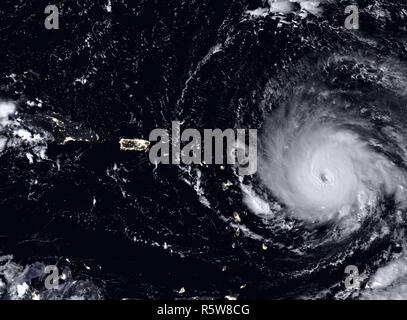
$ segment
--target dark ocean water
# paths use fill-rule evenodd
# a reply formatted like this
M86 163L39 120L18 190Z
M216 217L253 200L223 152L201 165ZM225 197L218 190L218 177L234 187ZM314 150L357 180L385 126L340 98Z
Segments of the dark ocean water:
M346 292L343 285L345 265L358 265L365 285L372 274L404 250L403 224L405 213L401 209L396 219L397 204L393 196L384 197L373 213L360 221L360 228L344 236L337 236L335 223L311 225L284 213L284 207L262 183L258 176L239 177L232 166L155 166L148 161L148 151L120 151L119 140L123 138L147 139L152 129L171 127L171 121L180 120L183 128L253 128L259 130L259 140L268 132L267 122L274 110L298 97L304 105L311 105L316 97L304 87L330 92L323 102L344 101L352 108L367 108L366 119L379 131L395 119L405 124L403 111L407 104L406 77L407 42L406 38L407 4L388 1L357 1L360 11L360 31L344 29L346 1L328 1L321 4L318 16L303 10L297 2L288 14L270 13L258 16L250 11L270 7L263 1L246 0L158 1L152 0L124 1L60 1L56 3L61 13L60 30L46 30L44 25L46 1L3 0L0 6L0 99L14 102L17 110L1 133L9 142L0 155L0 253L6 256L0 274L7 289L0 289L3 298L31 298L39 292L42 298L133 298L137 299L220 298L227 296L250 299L309 298L350 298L353 292ZM73 285L67 280L69 290L46 291L40 281L30 281L29 273L34 263L54 264L80 282ZM405 144L403 139L380 150L405 171L405 161L400 151ZM7 280L5 269L21 282L30 285L20 296ZM252 211L248 203L269 204L269 212ZM29 140L22 137L27 131L31 134Z

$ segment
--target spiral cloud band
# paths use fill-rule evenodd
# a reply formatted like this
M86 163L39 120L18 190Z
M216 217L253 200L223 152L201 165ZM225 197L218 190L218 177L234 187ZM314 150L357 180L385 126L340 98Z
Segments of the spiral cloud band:
M259 167L259 173L263 182L281 202L287 206L291 213L300 218L307 220L323 221L335 217L339 218L349 214L365 214L369 208L373 207L381 196L387 196L394 195L400 199L400 193L404 193L406 182L406 175L392 161L379 151L364 137L363 132L371 132L370 137L374 133L372 128L354 115L342 115L328 105L322 106L312 106L318 109L311 114L305 103L305 106L290 106L291 113L283 109L267 126L263 143L263 155ZM300 99L293 104L302 104Z

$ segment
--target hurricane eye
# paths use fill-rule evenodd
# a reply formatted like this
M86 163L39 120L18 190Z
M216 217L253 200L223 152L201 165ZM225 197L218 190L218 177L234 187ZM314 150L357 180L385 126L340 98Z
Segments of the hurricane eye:
M324 183L330 182L329 181L327 173L321 173L320 176L321 181Z

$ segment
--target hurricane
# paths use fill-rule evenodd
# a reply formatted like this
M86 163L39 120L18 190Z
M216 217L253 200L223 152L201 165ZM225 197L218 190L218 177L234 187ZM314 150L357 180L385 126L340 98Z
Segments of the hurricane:
M370 122L363 118L360 112L345 107L345 103L332 101L331 93L323 88L310 88L309 91L315 91L303 99L299 97L290 102L273 116L266 126L259 175L262 181L287 207L295 215L302 219L315 220L328 220L334 217L340 218L349 214L364 216L368 210L375 207L380 199L386 196L393 196L399 207L404 207L406 196L406 172L395 163L390 154L386 155L379 149L385 144L391 143L392 137L397 136L399 127L387 126L385 134L378 133ZM312 106L307 99L315 100Z

